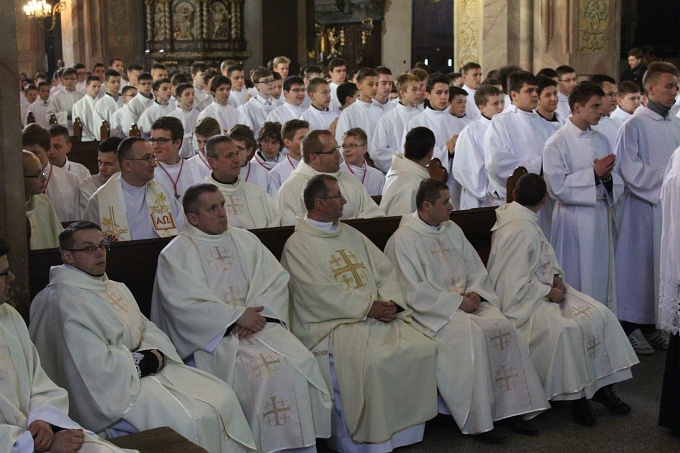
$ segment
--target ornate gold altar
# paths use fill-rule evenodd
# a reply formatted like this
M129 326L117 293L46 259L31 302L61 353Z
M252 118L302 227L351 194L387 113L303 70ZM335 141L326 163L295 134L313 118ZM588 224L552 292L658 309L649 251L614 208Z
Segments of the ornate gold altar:
M182 70L197 62L220 62L226 59L232 59L242 63L249 55L243 35L243 12L245 0L146 0L147 49L146 56L149 63L163 63L170 69Z

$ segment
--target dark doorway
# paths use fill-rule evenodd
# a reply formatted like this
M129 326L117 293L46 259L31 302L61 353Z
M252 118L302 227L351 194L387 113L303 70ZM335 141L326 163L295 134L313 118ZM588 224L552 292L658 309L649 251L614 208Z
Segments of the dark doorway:
M411 67L417 62L426 62L432 71L448 73L456 70L452 67L453 57L453 2L449 0L436 2L418 0L412 2L412 56Z

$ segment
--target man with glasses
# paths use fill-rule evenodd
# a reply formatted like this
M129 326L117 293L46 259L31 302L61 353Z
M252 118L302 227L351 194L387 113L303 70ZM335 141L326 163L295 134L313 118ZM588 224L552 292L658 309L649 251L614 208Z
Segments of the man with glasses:
M558 102L557 113L559 117L565 120L570 117L571 111L568 100L569 95L576 85L578 80L575 69L569 66L564 65L556 68L556 71L558 75Z
M63 229L58 217L50 200L43 192L46 181L46 177L39 159L33 153L24 150L22 153L23 161L24 187L26 203L26 216L29 223L30 233L29 244L31 250L57 247L59 234Z
M265 122L267 117L278 105L272 95L272 90L274 82L274 77L271 71L264 68L258 68L253 72L252 79L257 90L257 95L251 97L249 101L241 107L238 123L245 125L252 129L257 138L261 125Z
M184 223L184 215L178 199L171 193L166 192L162 185L154 180L154 173L158 164L150 144L140 137L129 137L119 144L117 155L121 172L114 175L92 195L87 206L86 219L102 225L105 236L111 241L122 241L174 236Z
M435 343L413 327L412 318L399 284L395 269L384 254L366 237L354 229L341 223L346 194L337 178L327 174L320 174L310 179L304 190L305 217L299 219L294 233L285 244L281 262L284 268L290 272L291 330L317 357L328 387L334 391L334 409L332 413L332 436L327 445L334 451L391 451L395 448L421 441L424 433L424 422L437 415ZM313 130L305 142L319 133ZM382 444L369 446L364 443Z
M56 116L58 123L68 127L70 135L73 135L73 122L72 111L73 105L81 99L84 95L83 93L76 91L77 72L70 68L64 71L62 78L64 85L64 89L51 97L50 104L47 110L46 115L49 121L49 116L53 114Z
M303 104L306 97L306 90L303 79L298 76L292 76L285 79L283 83L283 91L285 102L269 113L266 120L268 122L276 122L283 124L293 119L298 119L308 109Z
M378 196L382 194L384 183L385 185L385 175L379 170L371 166L367 165L365 158L368 151L367 135L363 129L357 127L347 130L343 136L342 153L344 161L340 166L341 171L354 175L363 184L370 196Z
M337 179L346 200L346 205L343 212L341 207L340 219L383 217L385 212L375 203L359 180L355 176L340 171L340 149L332 133L327 130L313 130L302 141L302 161L280 188L276 197L276 203L283 216L282 225L294 225L297 216L305 215L305 207L303 194L309 180L320 174L328 174L333 176Z
M230 387L212 376L184 365L168 337L142 314L135 299L125 285L109 280L105 272L108 244L98 225L88 222L78 222L69 226L59 237L61 257L64 265L53 267L50 272L50 285L38 294L31 305L31 337L43 359L44 370L55 382L69 391L71 413L74 419L88 429L98 432L106 431L109 437L165 426L170 427L191 441L212 452L239 452L254 448L253 438L237 399Z

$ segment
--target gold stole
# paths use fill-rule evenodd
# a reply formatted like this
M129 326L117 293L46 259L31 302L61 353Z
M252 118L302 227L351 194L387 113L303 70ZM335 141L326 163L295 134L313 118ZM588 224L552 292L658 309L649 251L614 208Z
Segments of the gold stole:
M130 334L131 344L130 350L135 351L141 346L141 342L143 325L143 318L137 306L133 303L112 283L107 283L107 289L104 291L98 291L97 295L106 301L114 310L118 316L119 320L126 326Z
M484 333L489 361L489 369L492 374L492 378L495 401L494 411L497 417L503 418L509 414L513 414L531 411L534 407L530 398L529 386L526 378L520 349L515 330L508 320L500 324L498 318L485 318L484 312L499 312L493 308L483 305L475 312L467 315L470 322L478 325ZM457 294L467 292L466 271L459 271L466 269L464 261L454 249L447 236L443 235L439 238L434 238L427 236L421 236L435 271L434 277L438 284Z
M97 193L99 204L99 216L103 234L110 241L131 241L131 233L125 209L125 202L122 190L120 172L112 177ZM145 198L154 231L161 237L170 237L178 234L177 228L167 196L161 186L154 179L146 183Z

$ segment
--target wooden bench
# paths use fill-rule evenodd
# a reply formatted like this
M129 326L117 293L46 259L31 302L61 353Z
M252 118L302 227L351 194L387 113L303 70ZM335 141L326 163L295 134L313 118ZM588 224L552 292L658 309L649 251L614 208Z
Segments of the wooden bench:
M208 453L206 450L188 440L175 431L168 427L161 427L133 434L118 437L106 440L121 448L134 449L138 450L142 453Z
M126 284L136 299L142 312L148 317L150 313L150 306L158 257L163 248L170 242L171 238L154 239L114 243L107 257L107 274L111 279ZM468 239L478 252L484 262L488 256L491 240L491 228L496 221L495 208L480 208L464 211L453 211L450 217L463 231ZM50 267L62 264L58 249L30 250L29 256L30 294L32 298L48 284ZM401 217L388 217L384 218L348 220L344 222L356 228L364 234L378 247L383 250L389 238L399 226ZM251 230L273 254L276 258L280 260L285 243L295 230L293 226Z

